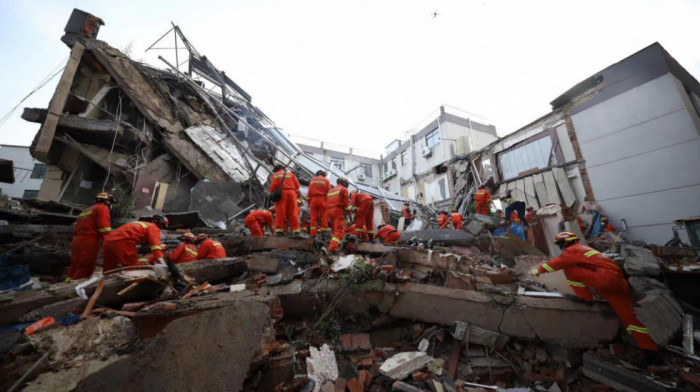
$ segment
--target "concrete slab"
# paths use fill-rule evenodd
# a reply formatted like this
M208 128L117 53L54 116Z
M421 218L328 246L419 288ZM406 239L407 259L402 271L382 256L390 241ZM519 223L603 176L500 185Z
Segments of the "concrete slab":
M445 230L431 229L426 230L422 230L407 232L403 233L399 241L400 243L408 241L414 237L419 241L426 242L432 239L435 244L454 245L468 245L472 243L474 236L462 230L455 230L449 229Z

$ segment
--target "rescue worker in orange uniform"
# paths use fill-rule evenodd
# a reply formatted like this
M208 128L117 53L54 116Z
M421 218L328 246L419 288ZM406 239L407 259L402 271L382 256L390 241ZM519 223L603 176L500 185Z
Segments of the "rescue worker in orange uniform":
M380 225L377 233L377 237L382 243L387 244L395 244L401 236L400 232L394 227L390 225Z
M316 177L312 178L309 184L308 190L306 198L309 205L310 213L310 236L315 237L318 229L323 233L329 231L328 225L326 196L332 187L330 182L326 177L326 172L320 170L316 172ZM319 227L319 218L320 220L320 230Z
M658 361L658 348L652 340L646 327L640 322L635 313L629 294L629 286L617 264L594 249L580 244L577 236L570 232L561 232L555 237L555 242L563 251L562 255L551 260L532 270L531 274L536 276L540 274L559 270L563 270L569 284L577 297L585 301L593 301L593 296L590 288L597 290L613 309L620 319L623 325L636 341L638 347L642 352L642 357L654 361Z
M209 239L207 234L198 234L195 239L195 244L199 245L197 260L208 259L218 259L227 257L225 250L219 241L215 241L211 239Z
M155 256L158 261L162 261L163 255L161 247L161 229L167 228L168 224L168 219L163 216L157 215L152 218L152 222L148 222L136 221L128 223L112 231L112 233L105 237L103 245L103 270L106 272L119 267L135 266L139 264L138 257L137 244L149 244L150 250Z
M514 197L511 190L507 190L507 195L505 201L507 205L505 212L505 216L507 221L515 220L515 216L517 216L520 222L525 226L530 226L525 217L525 212L526 206L525 202Z
M489 191L485 187L485 185L481 185L475 195L476 209L476 213L483 215L488 215L489 211L489 206L491 202L491 195Z
M284 165L276 165L273 170L272 180L269 189L270 193L276 190L281 190L282 197L279 201L275 202L275 231L276 235L283 235L286 227L286 222L288 222L293 234L300 234L300 220L297 199L300 194L300 184L296 176L291 172L286 170Z
M345 178L341 177L337 179L335 187L331 189L327 195L328 217L331 222L333 236L328 249L331 252L337 252L341 241L343 237L345 228L344 223L346 213L350 214L351 207L347 188L349 184Z
M407 228L410 224L413 218L413 216L410 211L408 202L405 202L402 211L402 215L404 218L404 228Z
M526 209L526 213L525 216L526 220L530 225L532 222L532 218L534 214L534 209L532 206L528 206Z
M456 230L462 230L463 222L463 218L461 214L456 210L453 210L452 214L450 216L451 222L452 220L453 228Z
M152 252L150 252L145 255L139 258L138 260L140 264L147 265L154 265L158 261L158 257ZM167 249L167 245L165 244L161 244L161 250L165 256L165 252Z
M374 201L371 195L353 190L351 194L351 203L355 212L355 235L361 237L365 234L369 236L369 241L373 241L375 232L373 224L374 216Z
M346 227L345 230L344 234L347 235L357 236L363 241L370 241L369 235L367 234L366 229L361 233L356 231L356 224L354 223L349 226Z
M439 229L442 230L448 229L449 221L449 219L446 211L441 211L437 217L437 224Z
M612 224L610 223L608 218L606 217L602 217L601 220L601 225L603 228L605 232L615 232L615 230Z
M95 204L81 212L77 219L73 232L73 239L71 243L71 260L66 280L87 278L91 276L94 271L100 247L100 242L107 235L111 233L110 212L110 208L116 201L113 195L105 192L96 194Z
M169 260L176 264L186 263L196 261L198 256L197 248L194 244L195 237L192 233L188 232L180 236L181 245L179 245L171 252L167 256Z
M259 209L261 210L253 210L245 217L244 222L245 225L249 230L251 234L251 237L264 237L264 232L265 226L271 233L273 230L273 215L271 211L267 210Z

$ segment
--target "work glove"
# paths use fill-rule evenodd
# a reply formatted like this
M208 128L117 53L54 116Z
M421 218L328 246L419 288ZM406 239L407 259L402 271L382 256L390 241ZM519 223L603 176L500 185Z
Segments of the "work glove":
M165 265L166 263L164 258L162 257L161 257L157 259L157 263L160 264L161 264Z
M538 276L540 275L540 271L538 269L534 269L530 271L530 274L534 276Z

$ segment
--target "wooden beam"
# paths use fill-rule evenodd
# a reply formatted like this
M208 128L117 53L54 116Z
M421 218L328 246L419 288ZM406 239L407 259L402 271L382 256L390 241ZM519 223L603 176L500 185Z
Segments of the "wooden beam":
M32 153L34 157L43 162L47 162L47 156L51 146L55 133L59 118L63 110L80 61L84 52L85 48L80 42L75 42L71 51L70 56L63 73L59 81L53 97L49 105L47 116L39 132L37 142Z

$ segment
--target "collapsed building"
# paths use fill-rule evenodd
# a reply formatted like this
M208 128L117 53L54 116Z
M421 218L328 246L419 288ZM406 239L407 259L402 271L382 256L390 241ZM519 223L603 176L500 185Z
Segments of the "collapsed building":
M251 205L265 206L270 173L275 163L285 163L305 186L319 169L327 171L332 182L344 172L303 152L258 108L251 103L251 96L195 49L176 25L173 29L188 49L188 71L184 72L164 60L170 68L162 70L135 61L106 43L96 39L102 20L76 9L67 25L62 39L72 50L48 109L26 108L22 118L42 125L31 146L31 154L49 166L37 199L76 205L89 205L96 192L120 187L133 196L135 210L146 208L170 213L197 211L212 222L233 216ZM388 211L400 211L406 199L388 193L377 187L351 181L351 186L384 201ZM209 89L207 83L216 86L216 92Z
M29 212L2 212L11 223L0 227L0 257L28 264L33 278L21 288L0 292L0 388L15 391L169 390L284 391L502 391L516 386L521 391L697 390L700 386L700 359L695 355L693 317L700 316L698 309L675 297L659 275L665 267L694 265L695 250L678 248L649 249L609 233L589 242L619 264L636 292L638 314L668 364L641 370L629 363L636 353L616 317L604 300L582 305L564 297L572 292L562 271L533 278L526 273L552 256L513 235L493 236L500 219L478 214L468 219L463 230L417 230L403 237L396 246L360 242L354 254L329 255L319 243L308 238L276 237L252 238L231 229L209 228L204 221L187 222L184 228L218 238L230 257L177 264L177 275L161 266L143 266L120 269L69 283L59 280L67 265L73 206L105 182L140 192L136 206L186 212L207 203L191 200L201 192L202 199L219 197L210 184L239 187L224 192L236 197L230 215L250 203L264 203L264 184L274 161L288 162L301 175L322 165L294 150L275 126L252 129L262 118L232 82L225 82L232 108L216 101L186 74L161 71L139 64L94 38L101 20L82 14L81 35L63 37L80 52L72 66L83 73L105 72L97 82L71 76L58 90L46 113L28 110L24 116L45 116L32 151L63 174L44 189L49 201L33 200ZM116 101L103 104L130 120L84 117L95 95L72 112L55 101L63 95L68 105L76 79L79 85L115 83ZM451 173L463 181L472 181L481 164L477 159L455 162ZM163 231L163 243L177 242L178 230ZM388 195L380 200L391 209L403 200ZM104 121L105 128L95 129L95 121ZM146 131L142 139L133 128Z

